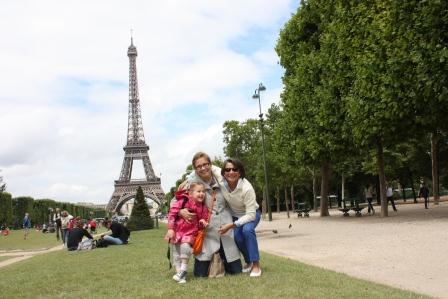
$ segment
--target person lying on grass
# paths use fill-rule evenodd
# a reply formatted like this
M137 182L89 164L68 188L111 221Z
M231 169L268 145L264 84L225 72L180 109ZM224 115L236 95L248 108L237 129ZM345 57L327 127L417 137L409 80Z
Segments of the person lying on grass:
M205 188L203 183L190 183L188 190L181 190L176 192L175 196L177 201L173 203L170 209L168 217L168 230L164 238L174 244L173 249L174 260L178 260L179 256L181 263L177 273L172 278L179 283L186 283L186 277L189 258L192 256L192 246L195 240L197 234L200 227L208 227L208 209L204 202L205 198ZM185 220L181 217L178 217L178 212L184 208L188 209L191 213L195 213L197 217L190 221ZM179 267L176 264L176 269Z

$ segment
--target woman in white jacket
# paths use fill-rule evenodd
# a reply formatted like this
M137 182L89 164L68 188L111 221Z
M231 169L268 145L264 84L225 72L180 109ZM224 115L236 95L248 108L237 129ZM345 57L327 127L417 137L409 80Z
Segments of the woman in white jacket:
M224 188L222 188L224 196L232 212L233 219L233 223L224 224L219 231L221 234L225 234L228 230L233 229L235 241L245 260L246 264L242 272L250 272L250 277L257 277L261 275L260 261L257 239L255 229L260 220L261 214L259 210L254 189L249 181L245 177L245 172L243 164L237 159L230 158L225 160L221 172L224 179L223 182Z

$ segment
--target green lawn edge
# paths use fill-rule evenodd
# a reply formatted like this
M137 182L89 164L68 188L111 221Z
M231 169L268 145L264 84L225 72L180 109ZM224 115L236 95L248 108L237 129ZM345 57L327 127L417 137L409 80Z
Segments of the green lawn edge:
M165 230L162 224L160 229L136 232L132 232L130 245L114 246L82 252L70 252L63 250L37 256L0 269L3 277L0 281L1 298L165 298L326 298L431 298L410 291L398 289L351 277L347 275L304 264L294 260L262 252L261 256L263 275L259 278L251 278L247 275L239 275L213 279L195 278L191 272L191 262L186 284L180 285L172 280L173 270L169 270L166 256L167 244L163 239Z

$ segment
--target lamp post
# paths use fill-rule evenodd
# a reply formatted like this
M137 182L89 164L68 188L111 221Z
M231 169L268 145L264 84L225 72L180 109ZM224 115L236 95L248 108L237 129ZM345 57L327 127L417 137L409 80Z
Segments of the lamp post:
M269 194L268 178L267 173L266 154L265 145L264 132L263 115L261 109L261 101L260 92L266 90L266 88L261 82L258 87L259 88L256 88L253 96L251 97L254 99L258 99L259 105L260 115L259 113L260 123L260 127L262 139L263 160L264 168L265 187L266 195L266 201L268 213L268 217L269 221L272 221L272 216L270 203Z
M49 207L51 208L48 208L49 214L49 225L53 224L52 223L52 218L53 208Z

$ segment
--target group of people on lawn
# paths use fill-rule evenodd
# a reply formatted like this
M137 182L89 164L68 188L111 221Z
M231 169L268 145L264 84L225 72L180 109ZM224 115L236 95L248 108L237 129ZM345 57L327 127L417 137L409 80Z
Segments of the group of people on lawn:
M83 242L91 244L93 238L92 234L96 233L97 223L93 218L86 221L79 216L74 217L66 211L60 211L60 209L56 209L53 220L55 224L56 237L58 241L61 239L64 246L70 251L81 249ZM121 245L127 243L129 236L129 231L121 223L113 222L107 219L104 221L104 225L109 231L100 236L101 241L104 246L109 245ZM29 213L26 213L23 219L24 239L27 239L31 228L31 222ZM87 238L83 240L84 236ZM86 229L90 229L90 232Z
M262 274L257 240L255 229L260 220L261 214L258 208L255 192L251 184L245 177L245 170L243 165L239 160L230 158L225 160L222 169L212 165L210 157L205 152L198 152L193 156L192 163L194 171L180 187L171 203L168 218L168 230L164 238L171 243L171 260L175 267L176 273L172 278L179 283L186 283L188 261L192 255L192 246L200 229L205 229L205 235L201 251L194 256L194 276L199 277L207 277L212 257L218 252L224 266L225 272L229 274L250 273L250 277L258 277ZM246 262L243 268L240 258L241 254Z

